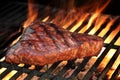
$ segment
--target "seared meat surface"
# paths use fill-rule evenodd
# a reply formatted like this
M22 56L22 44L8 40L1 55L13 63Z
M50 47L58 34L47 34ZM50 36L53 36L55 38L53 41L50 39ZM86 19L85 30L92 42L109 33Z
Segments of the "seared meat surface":
M67 60L71 60L76 58L80 58L89 56L93 56L98 55L103 45L103 39L102 39L99 37L91 35L76 33L69 32L69 31L59 27L54 24L50 23L45 23L37 21L38 22L36 22L32 24L28 27L27 27L22 36L20 40L10 48L9 49L7 52L6 58L4 59L8 62L13 63L20 63L36 65L40 65L51 64L58 61Z

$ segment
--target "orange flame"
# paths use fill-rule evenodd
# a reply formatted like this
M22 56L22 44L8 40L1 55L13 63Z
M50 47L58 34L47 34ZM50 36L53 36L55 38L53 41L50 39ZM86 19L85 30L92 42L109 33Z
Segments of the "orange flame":
M120 62L120 52L118 57L111 68L107 73L108 78L109 80L116 69L117 67L120 63L119 60ZM119 79L120 77L120 73L118 77Z
M96 10L94 14L95 15L92 15L87 25L86 25L88 29L92 24L93 22L100 14L106 7L110 2L110 0L106 2L104 6L103 4L103 8L102 6L101 8Z
M95 27L87 34L89 34L93 35L101 26L106 20L108 17L109 16L102 16L98 18L97 19L95 25Z
M81 16L80 20L78 22L70 31L73 32L80 26L81 26L83 22L86 18L86 16L87 18L89 14L83 14L85 15Z
M111 32L111 33L104 42L106 43L110 43L112 41L116 34L118 34L118 33L120 30L120 25L118 25L116 29ZM118 44L120 44L119 42Z
M98 70L102 71L107 64L105 64L109 62L109 61L116 51L115 49L110 49L108 53L102 61L98 68Z
M28 13L27 17L28 17L26 21L23 23L23 27L24 29L28 27L28 25L29 25L37 18L38 14L38 9L36 5L32 3L34 3L34 0L28 0ZM23 35L20 36L12 42L10 46L14 45L21 37Z
M26 21L24 22L23 27L25 28L30 24L37 18L38 14L38 7L37 9L36 5L32 4L34 3L34 0L28 0L28 16L26 17L28 17Z
M95 13L92 15L88 22L88 24L83 27L81 31L78 32L80 33L84 33L92 24L95 20L101 13L107 6L110 2L110 0L109 0L100 8L96 9Z
M89 16L88 24L87 24L84 26L82 28L79 32L80 33L84 33L95 21L107 6L110 2L112 0L106 0L96 1L91 3L91 1L87 3L87 4L77 8L78 7L73 7L74 3L73 5L74 0L71 1L73 2L68 4L72 6L72 8L73 9L64 11L64 9L58 12L55 16L55 17L51 22L60 26L64 26L62 27L65 28L65 29L72 25L74 25L72 29L69 31L73 32L79 27L80 27L90 14L91 16L90 18ZM100 27L108 17L108 16L104 18L102 19L104 20L99 21L101 22L97 24L99 25L95 24L95 26L97 27L96 31L97 30L99 26ZM71 24L74 22L76 22L75 24ZM69 5L68 7L70 7ZM96 7L93 7L94 6ZM91 13L88 13L89 12Z
M73 5L74 0L72 0L72 2L68 4L69 8L71 5L72 11L64 12L64 10L59 11L55 17L51 22L58 25L63 26L63 28L67 28L68 27L75 21L76 21L75 25L72 27L70 31L73 32L79 27L81 26L86 19L90 14L88 13L84 13L80 12L80 10L84 12L85 12L84 9L86 10L90 9L90 8L92 9L93 6L96 6L91 4L89 7L89 5L85 6L85 8L83 8L84 6L77 10L76 11L74 6L73 8L74 3ZM88 22L79 32L79 33L83 33L95 22L95 26L94 27L89 33L90 34L94 34L101 26L107 19L109 17L108 15L106 16L99 17L99 16L106 7L110 2L110 0L106 0L108 1L101 7L98 7L97 5L97 9L95 8L97 10L91 10L89 11L93 11L92 14ZM34 2L33 0L28 0L28 18L24 23L23 27L25 28L30 24L37 18L38 14L38 8L36 8L36 6L31 3L35 3ZM102 69L103 70L116 51L116 49L110 49L109 51L99 66L98 69ZM99 36L103 37L107 32L110 28L112 24L116 21L117 17L111 20L110 21L106 26L98 35ZM116 29L111 32L111 33L106 39L104 43L110 43L111 41L120 30L120 25L118 25ZM108 71L107 75L109 79L117 67L120 63L119 60L120 62L120 55L119 55L112 67L112 69ZM46 17L41 21L46 22L50 17L50 16L48 16ZM116 42L115 45L120 45L120 36L119 38ZM102 48L101 53L105 50L103 46L103 50ZM35 66L31 66L30 69L33 69L34 67ZM24 66L24 64L20 64L19 66ZM50 10L48 9L47 11L47 8L45 12ZM86 8L87 6L87 9L85 9ZM97 4L99 4L98 2ZM96 20L96 23L95 21Z
M99 34L98 36L99 36L103 37L107 32L113 24L118 18L117 16L116 18L111 20L106 26Z

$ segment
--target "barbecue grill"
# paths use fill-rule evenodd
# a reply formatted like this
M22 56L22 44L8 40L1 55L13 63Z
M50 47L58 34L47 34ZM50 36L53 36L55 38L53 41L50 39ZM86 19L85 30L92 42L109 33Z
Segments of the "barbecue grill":
M6 2L2 4L0 4L1 8L0 9L0 37L1 35L0 44L0 70L0 79L3 80L51 80L95 80L108 80L106 79L113 80L119 80L120 78L120 61L119 63L120 57L120 16L118 15L110 15L102 14L95 19L91 26L85 29L82 27L89 23L88 22L93 14L94 13L86 13L88 14L83 21L81 25L77 25L77 21L75 20L74 20L70 23L59 24L62 26L66 29L70 30L72 32L76 32L101 36L105 41L104 40L104 45L100 53L97 57L93 56L94 57L88 57L81 59L77 59L69 61L63 61L57 62L53 64L42 66L38 66L22 64L11 64L6 62L5 59L6 51L12 41L16 39L18 36L22 34L22 30L23 30L21 27L23 22L26 20L27 16L27 3L23 1L23 2L18 1L16 2ZM39 16L38 20L40 20L44 22L52 22L56 24L57 24L57 21L55 21L56 17L60 12L60 11L66 13L63 9L51 6L41 5L35 4L39 9ZM105 21L96 29L95 25L103 19L102 17L106 17ZM107 58L110 54L110 60L103 62ZM113 70L113 68L114 64L117 63L117 64ZM112 76L108 78L108 73ZM112 24L108 27L107 27L112 21ZM96 30L95 32L91 32L95 29ZM70 24L68 25L66 27L66 24ZM103 64L104 62L104 66L102 66Z

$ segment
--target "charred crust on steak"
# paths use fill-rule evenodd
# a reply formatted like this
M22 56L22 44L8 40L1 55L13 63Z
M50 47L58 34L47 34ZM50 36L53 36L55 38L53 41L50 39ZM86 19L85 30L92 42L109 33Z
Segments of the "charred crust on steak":
M46 23L38 21L32 24L24 30L23 34L19 41L8 49L7 54L5 57L5 60L10 63L23 63L27 64L40 65L51 64L59 61L66 60L71 60L77 58L81 58L85 57L98 55L103 45L103 39L97 36L90 35L86 34L75 33L69 32L69 31L59 27L52 23Z

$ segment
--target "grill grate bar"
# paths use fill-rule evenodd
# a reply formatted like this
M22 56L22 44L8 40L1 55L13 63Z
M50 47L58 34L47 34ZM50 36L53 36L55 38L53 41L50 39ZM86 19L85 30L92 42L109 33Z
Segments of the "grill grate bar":
M118 49L119 46L117 45L112 45L113 50L114 49ZM104 42L104 47L108 47L110 45L105 43Z
M28 68L32 65L25 65L24 68Z
M50 73L58 66L60 62L57 62L53 64L46 72L41 75L40 79L44 79L48 77L51 78L53 77Z
M107 19L101 26L95 33L95 35L98 35L106 26L110 20L108 17Z
M15 74L17 75L14 75L16 79L20 74L22 72L23 73L27 73L28 74L32 72L32 70L28 69L29 65L25 65L24 67L20 67L15 64L11 64L11 65L5 62L1 62L1 65L0 66L6 67L8 71L6 72L4 72L2 73L2 77L0 76L1 79L8 73L12 70L14 70L12 69L19 71ZM34 71L35 75L41 76L43 73L38 71L39 70L34 70L35 72ZM40 68L40 67L39 66L39 68ZM9 72L9 70L10 70L10 71ZM13 77L12 76L12 78L13 78ZM12 79L11 78L11 80L12 80Z
M0 62L0 67L4 67L7 68L6 71L5 71L0 75L0 79L1 79L13 69L17 71L18 72L9 79L12 80L16 80L22 73L26 73L27 74L27 78L26 76L25 80L29 80L32 79L33 76L37 76L40 77L39 80L43 80L47 79L56 80L56 79L61 80L67 80L64 77L64 73L71 68L74 69L75 66L73 66L74 62L74 60L69 62L65 65L59 73L55 75L52 74L52 72L60 63L61 62L54 63L46 72L42 72L38 71L40 70L44 67L42 66L35 66L37 67L33 70L31 70L29 69L30 65L25 65L24 67L20 67L14 64L9 64L3 61L4 62ZM27 6L26 4L24 5L21 4L17 5L15 3L9 4L3 7L1 10L3 10L1 14L0 15L2 18L1 17L0 21L6 20L4 21L8 22L23 23L27 16L25 15L23 15L27 13ZM115 45L114 46L114 42L118 39L120 32L118 32L116 36L114 38L110 43L111 44L104 43L104 47L106 47L106 49L105 49L97 60L84 77L83 80L89 80L91 77L93 72L96 71L97 67L98 67L102 60L106 55L111 48L117 49L116 53L114 55L108 63L107 65L101 73L101 74L98 79L98 80L104 77L106 73L112 65L113 65L114 61L119 54L120 50L119 46ZM49 19L46 21L49 22L56 17L56 16L59 11L58 9L46 8L45 7L45 6L40 7L39 15L40 19L38 20L41 20L49 16ZM82 62L82 63L77 66L75 70L69 78L67 78L67 79L72 80L76 77L79 72L82 71L85 66L90 59L90 56L89 58L85 58ZM118 26L119 22L115 23L115 25L113 24L106 34L102 37L105 39L109 36L112 31ZM110 18L108 18L104 24L96 31L95 35L98 35L106 26L110 20ZM116 80L119 73L120 67L120 64L112 75L111 80ZM79 32L83 27L84 25L85 27L88 22L88 18L89 19L91 15L89 15L79 28L78 28L73 32ZM87 33L91 31L95 24L94 22L84 33ZM72 21L74 22L68 27L67 28L68 30L72 29L72 28L76 23L76 21ZM5 56L4 51L1 51L4 53L0 53L0 59ZM13 13L8 14L8 12L10 12L13 11ZM7 15L4 17L2 16ZM21 11L21 13L18 12ZM15 6L12 6L13 5ZM10 9L7 9L8 8ZM19 14L16 14L17 13ZM15 14L17 15L14 15ZM120 18L119 19L120 21Z
M58 75L61 76L69 69L73 67L74 65L74 60L70 61L68 61L67 65L63 67L63 68L59 73Z
M89 33L92 29L93 27L94 29L94 25L95 23L91 25L84 33Z
M30 71L32 72L26 74L30 74L23 80L29 80L34 76L36 75L36 71Z
M22 11L21 15L18 16L20 17L12 18L14 19L9 22L14 22L16 24L20 24L21 26L19 27L21 27L23 22L25 21L27 16L23 14L27 13L26 12L25 10L24 12Z
M118 24L119 26L119 22L117 20L120 19L120 18L119 18L115 21L117 22L113 24L110 29L103 37L104 41L106 39L115 28L117 28L117 25L119 28ZM114 26L114 24L115 24L115 25Z
M120 30L118 33L113 39L110 44L112 44L113 45L120 36Z
M3 79L6 75L7 74L10 72L12 71L10 70L13 70L12 66L7 67L7 71L6 69L0 76L0 79L2 80L2 77Z
M9 15L7 14L10 13L10 12L15 10L20 7L18 6L20 5L11 4L15 6L8 7L10 8L9 9L3 10L0 14L1 18L2 16L1 20L2 22L2 18L5 18L3 16Z
M11 17L12 19L15 15L13 14L15 14L22 10L23 9L25 9L23 7L20 7L16 8L12 13L8 13L10 14L5 16L0 20L5 21L8 19L11 20Z
M15 80L23 73L22 70L19 70L16 74L11 77L10 80Z
M91 77L93 72L95 71L102 60L102 58L103 60L106 54L109 50L109 49L111 46L110 44L103 53L96 61L90 69L83 79L84 80L89 80Z
M47 17L50 13L51 11L52 13L52 9L50 8L51 9L47 9L45 8L42 12L40 11L41 14L38 16L40 16L40 20L42 20ZM48 11L49 11L49 12L48 13Z
M117 68L113 74L110 80L117 80L117 76L119 76L120 74L120 63Z
M19 7L23 6L23 9L19 11L21 12L17 14L16 17L14 17L11 21L10 19L11 23L13 21L17 24L18 23L19 24L24 22L27 18L27 5L25 3L24 5L22 4L17 3L21 6ZM40 6L40 8L38 5L39 9L40 9L39 13L43 13L41 14L42 16L44 11L45 13L44 9L45 11L45 7L44 6ZM13 13L13 15L14 15L14 14Z
M65 29L70 30L74 27L73 26L78 22L76 20L74 21L73 22L70 26L69 26Z
M98 80L100 80L104 79L105 75L107 72L112 66L114 62L117 58L118 57L120 52L120 47L110 60L109 62L101 73L99 77L98 76Z
M60 62L57 62L51 66L47 71L46 73L51 73L51 71L52 71L58 66Z
M55 9L54 9L50 12L49 17L49 19L45 22L49 22L52 21L55 17L59 10Z
M114 38L111 43L110 45L109 43L109 45L100 56L99 58L98 56L98 58L92 67L88 72L83 79L84 80L89 80L91 78L92 74L97 68L100 63L104 58L108 52L109 50L112 46L119 36L119 32Z
M42 66L37 66L34 68L38 71L44 67Z
M0 50L0 59L4 57L6 55L7 47L6 49Z
M72 80L77 76L80 71L82 71L85 66L90 59L90 57L88 57L84 59L81 64L78 65L78 67L72 74L68 79L68 80Z
M25 20L26 18L26 14L25 16L26 12L27 14L26 7L22 6L24 7L19 8L21 9L15 12L16 13L18 14L14 15L14 13L8 16L10 19L6 20L7 23L12 22L14 22L18 20L18 21L22 20L18 18L24 17ZM19 11L22 10L22 12Z
M0 12L4 12L5 11L10 7L11 7L12 4L10 3L6 4L8 5L1 4L0 7L1 5ZM1 14L0 13L0 15L1 15Z
M89 19L91 15L87 16L87 17L85 21L84 20L81 26L78 27L80 28L78 28L73 32L79 32L83 27L84 26L88 23L88 19Z
M60 76L58 76L53 79L51 80L67 80L67 79ZM40 78L40 80L41 80L41 79Z

